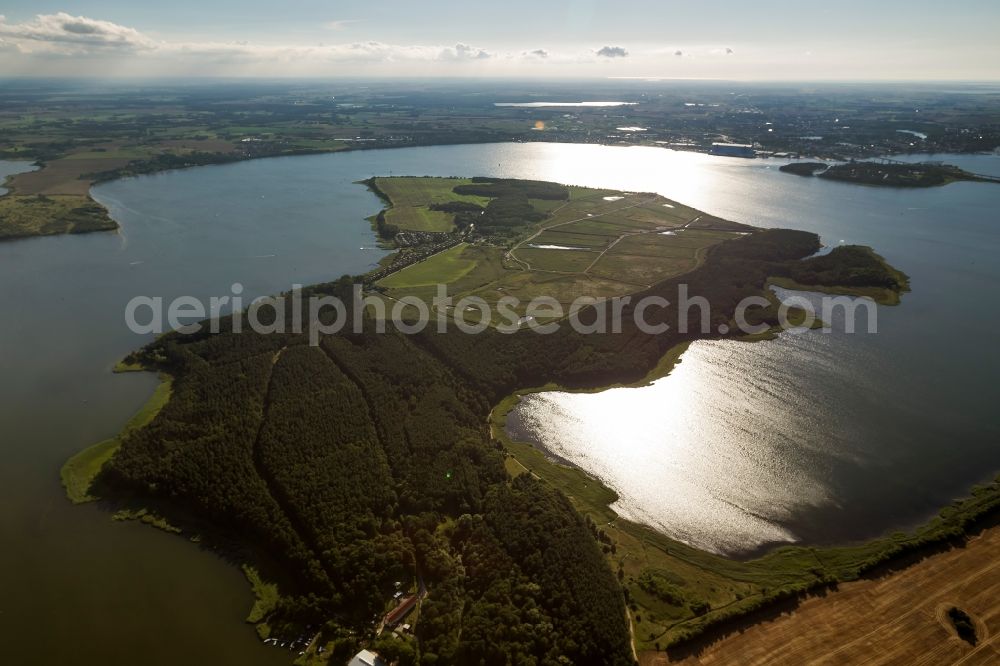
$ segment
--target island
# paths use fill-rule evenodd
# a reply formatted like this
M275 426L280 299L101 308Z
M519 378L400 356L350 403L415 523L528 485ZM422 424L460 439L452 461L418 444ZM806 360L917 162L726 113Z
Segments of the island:
M220 320L218 331L172 332L128 356L121 368L159 371L165 383L120 435L78 455L63 469L63 482L74 501L102 500L122 519L136 518L216 548L243 567L258 599L249 616L266 644L302 653L297 664L344 663L362 647L400 663L634 663L639 654L667 650L783 602L834 588L890 561L959 539L1000 506L1000 484L985 486L912 533L897 533L860 545L823 548L784 546L747 562L703 552L613 514L614 493L579 471L548 459L531 445L508 440L503 420L522 392L549 386L581 391L646 381L665 374L692 340L724 337L742 298L764 295L767 303L748 312L748 318L767 327L778 324L771 284L876 295L891 303L909 287L905 276L868 248L844 246L822 255L816 234L784 229L760 229L714 217L655 194L574 187L555 183L484 177L434 178L396 176L365 181L387 204L371 221L384 243L398 249L370 273L307 287L302 295L339 298L362 326L310 338L311 324L331 324L329 311L297 331L261 333L251 329L248 311ZM427 300L442 283L456 300L475 295L487 303L549 295L562 304L584 294L602 300L625 296L673 298L680 283L711 302L711 330L681 333L681 313L663 308L646 317L669 328L650 334L625 315L620 329L584 334L564 325L543 336L515 307L516 331L502 331L500 320L488 319L479 334L428 328L409 334L386 325L382 311L407 299ZM582 320L595 323L603 314L596 302L579 313ZM276 325L295 308L272 306L269 322ZM354 285L362 285L368 302L355 302ZM452 307L446 315L462 320L467 314ZM282 294L274 301L289 304L296 294Z
M783 165L778 169L783 172L806 177L815 176L826 179L872 186L897 187L935 187L959 181L988 182L1000 182L1000 177L971 173L956 166L937 162L901 162L885 158L874 161L853 161L831 165L821 162L794 162Z
M823 162L793 162L780 166L779 170L783 172L806 177L814 176L816 173L821 172L830 166Z

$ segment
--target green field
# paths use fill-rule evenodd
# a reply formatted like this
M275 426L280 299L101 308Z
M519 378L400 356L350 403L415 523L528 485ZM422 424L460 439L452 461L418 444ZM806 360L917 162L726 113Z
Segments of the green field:
M544 232L534 239L533 245L558 245L603 250L609 243L609 236L601 233L580 231L575 225L571 227L564 227Z
M463 254L468 245L462 243L391 275L379 282L379 286L391 289L396 288L401 289L451 283L457 280L472 270L476 265L475 260L463 258Z
M452 214L440 211L436 211L423 207L394 207L386 216L387 223L395 225L402 231L448 232L453 229Z
M588 273L593 276L614 279L627 283L641 286L648 285L673 276L682 274L696 267L697 259L691 256L675 257L664 256L632 255L618 253L605 255Z
M735 233L691 228L679 229L699 218L697 212L677 204L664 205L665 199L649 195L627 195L618 201L608 202L596 194L588 198L577 190L577 197L550 219L542 223L543 231L514 248L513 256L532 271L546 272L579 273L598 278L620 281L622 294L693 269L703 261L707 247L737 237ZM539 249L537 245L557 245L606 252L602 255L573 250ZM674 230L669 236L662 232Z
M489 199L485 197L454 194L452 190L456 186L470 183L470 179L419 177L391 177L374 179L376 185L381 192L391 200L393 206L386 212L386 222L395 225L404 231L422 231L447 232L453 229L453 214L428 209L429 204L453 201L463 201L485 206Z
M518 250L518 257L528 263L533 271L542 271L572 273L581 273L598 257L598 252L578 250L543 249L527 247Z

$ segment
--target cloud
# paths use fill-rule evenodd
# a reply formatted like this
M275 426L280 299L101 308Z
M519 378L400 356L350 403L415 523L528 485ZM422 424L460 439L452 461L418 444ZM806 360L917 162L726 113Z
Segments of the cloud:
M455 62L488 60L495 55L485 49L459 42L453 46L431 45L399 45L370 41L312 46L296 45L260 45L244 41L228 42L168 42L154 40L136 29L110 22L60 12L55 14L39 15L32 20L20 23L10 23L0 14L0 52L16 52L28 57L85 58L112 57L123 52L134 52L150 59L182 62L235 65L242 63L253 66L269 63L280 63L314 68L336 63L354 64L450 61ZM337 30L357 21L344 19L324 24L328 29Z
M450 46L418 45L396 45L373 41L315 46L291 45L287 46L259 45L243 42L158 42L135 29L110 22L61 13L36 16L33 20L21 23L10 23L0 15L0 41L17 47L22 53L40 55L97 55L123 51L141 51L164 57L201 56L219 61L234 62L241 58L250 62L271 59L286 61L306 60L360 62L393 62L417 60L434 61L472 61L489 59L494 55L485 49L460 43ZM324 27L338 31L357 20L346 19L328 22Z
M596 51L596 55L602 57L613 58L626 57L629 55L627 50L623 47L619 46L604 46Z
M363 74L401 76L433 73L466 75L474 69L485 73L538 72L542 71L576 73L625 59L637 74L657 74L665 59L675 53L686 61L708 53L720 61L733 50L714 44L687 44L682 50L668 44L653 48L636 46L635 51L614 43L569 51L537 48L501 50L465 41L398 44L371 40L346 41L326 38L323 43L195 39L162 39L125 25L62 12L41 15L19 22L0 17L0 72L35 75L90 74L96 72L107 76L162 75L274 76ZM358 19L340 19L317 23L331 31L347 29Z
M39 14L32 21L21 23L8 23L5 17L0 16L0 35L11 40L58 52L77 52L91 50L142 50L156 48L156 42L135 29L110 22L60 12L55 14ZM29 46L26 50L34 50Z
M314 58L335 61L364 62L396 62L410 60L433 60L439 58L443 52L440 47L430 47L394 45L376 41L368 41L345 44L335 44L313 49L298 47L278 47L272 50L288 59L310 59Z
M346 29L353 24L361 21L358 19L344 19L340 20L334 20L326 22L323 27L329 30L337 31Z
M483 49L475 47L462 43L457 43L454 47L450 47L442 49L439 56L441 60L459 61L478 60L483 60L491 58L492 54Z

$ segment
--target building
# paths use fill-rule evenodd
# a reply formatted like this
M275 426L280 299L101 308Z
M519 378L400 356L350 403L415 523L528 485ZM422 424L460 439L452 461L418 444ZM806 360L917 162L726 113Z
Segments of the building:
M348 664L348 666L386 666L385 661L380 658L377 654L368 650L361 650L358 654L354 656Z
M724 143L717 142L712 144L710 153L714 155L751 158L755 158L756 154L751 144L746 144Z
M385 615L384 620L384 626L389 627L393 627L400 623L416 606L418 599L417 595L409 595L401 600L396 608Z

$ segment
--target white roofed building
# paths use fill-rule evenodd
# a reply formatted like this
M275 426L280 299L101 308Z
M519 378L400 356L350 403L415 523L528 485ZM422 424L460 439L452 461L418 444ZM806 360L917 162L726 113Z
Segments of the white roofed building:
M362 650L354 656L348 664L348 666L386 666L385 661L380 658L377 654L368 650Z

